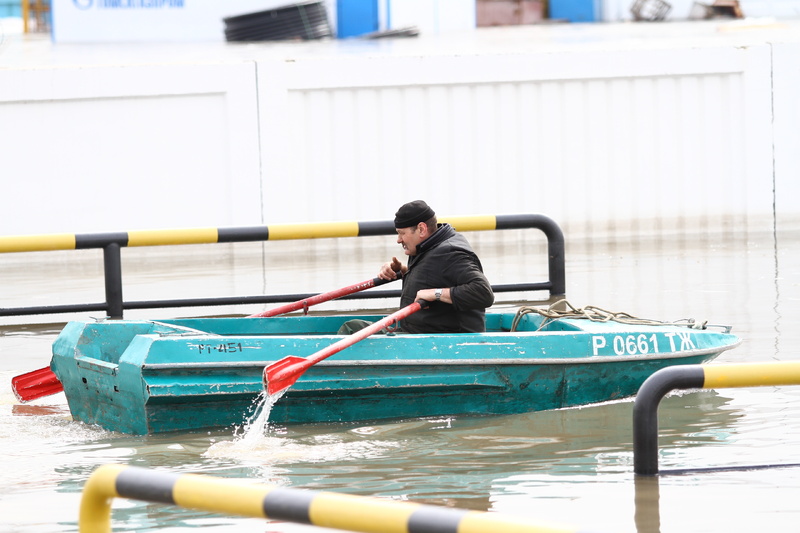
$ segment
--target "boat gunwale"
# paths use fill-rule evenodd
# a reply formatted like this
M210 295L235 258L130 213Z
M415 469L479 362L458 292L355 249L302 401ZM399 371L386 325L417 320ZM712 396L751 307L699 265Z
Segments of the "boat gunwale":
M316 363L316 367L373 366L466 366L529 365L560 365L586 363L597 364L613 362L626 362L646 360L674 359L692 357L724 352L737 347L742 341L738 339L735 343L714 347L676 352L667 352L660 354L629 354L610 356L590 356L578 358L534 358L428 359L356 360L352 359L344 360L330 359ZM149 370L182 370L220 368L240 369L245 368L264 368L277 361L244 361L222 362L211 361L207 362L141 364L142 371Z
M550 330L546 329L509 331L503 330L494 330L481 332L463 333L440 333L410 334L401 332L375 336L371 338L402 338L409 337L435 339L447 338L462 339L474 338L482 340L475 342L465 342L459 344L487 344L483 339L514 337L562 336L579 335L631 334L644 331L674 330L737 336L732 331L732 326L715 325L700 329L688 325L667 323L661 324L631 325L627 323L613 329L602 326L598 328L584 328L561 330ZM196 332L186 331L169 331L146 333L141 333L135 336L158 338L179 338L186 339L211 337L216 339L223 338L260 338L264 337L273 338L287 337L318 338L343 338L348 335L333 333L260 333L255 332L239 333L217 333L198 330ZM607 325L609 322L591 322L592 325L597 324ZM711 327L720 329L722 331L710 331ZM613 325L618 326L618 322Z

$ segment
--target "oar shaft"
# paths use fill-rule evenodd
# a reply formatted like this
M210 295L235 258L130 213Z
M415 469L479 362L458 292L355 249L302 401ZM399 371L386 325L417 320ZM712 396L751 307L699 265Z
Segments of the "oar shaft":
M256 314L250 315L250 317L272 317L302 309L306 309L310 306L332 300L393 281L375 277L376 278L324 293L319 294L305 299L275 307L275 308Z
M46 367L17 377L12 379L12 388L14 393L21 402L29 401L40 397L58 393L63 390L63 386L50 368ZM252 315L249 317L271 317L302 309L306 309L311 306L393 281L376 278L332 291L280 306L264 312Z
M385 328L428 306L428 302L424 300L419 300L407 306L323 349L306 358L302 363L297 363L280 369L271 375L269 366L265 371L266 381L280 382L294 376L298 376L317 363Z

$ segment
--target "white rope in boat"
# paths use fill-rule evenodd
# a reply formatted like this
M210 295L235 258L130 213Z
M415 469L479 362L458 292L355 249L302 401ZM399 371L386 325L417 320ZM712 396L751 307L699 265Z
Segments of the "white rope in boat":
M632 325L642 325L683 326L698 329L706 329L707 322L696 323L694 319L684 319L672 322L661 321L636 317L625 312L613 312L594 306L588 306L581 308L576 308L566 300L562 299L553 303L546 309L528 306L519 308L512 322L511 331L515 331L524 315L531 313L540 314L544 319L537 331L543 328L552 321L560 319L586 319L597 322L607 322L612 321Z

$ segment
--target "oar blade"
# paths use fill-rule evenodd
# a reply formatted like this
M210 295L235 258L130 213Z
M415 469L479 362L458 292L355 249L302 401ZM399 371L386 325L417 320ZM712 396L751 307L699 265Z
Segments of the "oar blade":
M297 380L305 371L309 365L309 361L305 358L292 356L288 356L266 367L263 376L263 384L269 395L273 395L293 385Z
M59 393L63 390L63 386L56 376L49 367L46 367L12 378L12 390L19 401L25 402L46 396Z

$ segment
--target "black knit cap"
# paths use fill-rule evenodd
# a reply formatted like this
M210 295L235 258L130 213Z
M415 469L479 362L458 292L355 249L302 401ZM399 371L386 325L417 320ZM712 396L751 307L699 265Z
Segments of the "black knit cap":
M421 200L417 200L405 204L398 209L394 220L395 228L405 228L415 226L421 222L427 221L435 216L433 209L425 202Z

